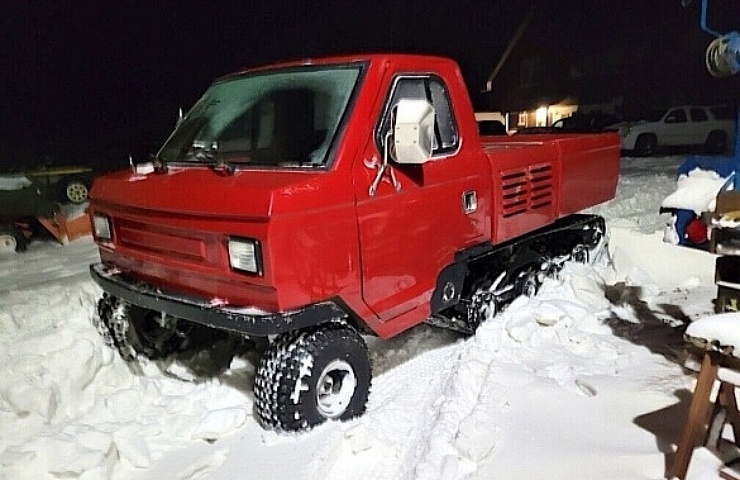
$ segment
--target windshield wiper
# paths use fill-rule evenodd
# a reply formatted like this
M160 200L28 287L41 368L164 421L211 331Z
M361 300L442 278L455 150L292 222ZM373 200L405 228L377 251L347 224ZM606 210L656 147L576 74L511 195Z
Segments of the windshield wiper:
M208 146L208 145L193 143L188 149L185 155L187 160L195 160L201 162L211 162L215 161L218 152L218 148L216 144Z
M189 161L193 159L201 163L208 165L213 171L227 175L232 175L235 170L234 166L218 155L218 144L214 142L210 145L195 143L189 148L186 157Z
M158 173L166 173L167 171L167 165L165 161L160 157L156 155L152 157L152 164L154 168L154 171Z

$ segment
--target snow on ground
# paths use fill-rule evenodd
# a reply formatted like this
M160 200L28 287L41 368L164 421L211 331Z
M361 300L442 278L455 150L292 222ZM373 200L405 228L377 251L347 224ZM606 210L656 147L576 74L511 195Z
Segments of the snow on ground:
M675 173L681 157L660 158L624 159L617 199L592 210L607 216L611 229L611 265L606 255L596 267L569 264L558 279L548 280L534 299L521 298L469 338L423 325L387 342L369 337L375 375L367 413L358 420L342 424L332 422L303 434L278 434L261 430L253 415L252 392L255 356L236 357L225 369L222 350L181 363L148 363L136 374L105 346L90 321L99 290L88 277L87 267L98 255L90 239L80 239L64 247L50 242L32 242L27 253L0 259L0 479L218 480L224 479L532 479L661 479L684 420L694 379L682 369L684 325L712 312L714 260L711 255L661 243L661 231L669 218L657 213L661 200L675 189ZM692 463L689 479L717 479L718 459L702 448Z

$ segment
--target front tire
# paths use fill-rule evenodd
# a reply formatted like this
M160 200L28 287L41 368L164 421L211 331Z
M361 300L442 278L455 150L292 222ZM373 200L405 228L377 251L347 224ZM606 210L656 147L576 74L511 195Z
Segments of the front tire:
M0 253L6 253L21 252L26 250L27 244L26 238L21 230L14 226L0 226Z
M635 144L634 152L636 156L650 156L655 154L657 149L657 140L655 136L651 134L640 134L637 139Z
M171 317L163 318L160 313L129 304L106 294L98 303L96 312L98 316L92 320L108 345L113 346L117 349L122 359L128 362L135 362L139 357L155 360L164 358L183 349L187 343L187 338L178 327L178 319Z
M256 375L254 389L256 411L263 426L277 430L294 431L310 428L331 419L346 420L359 416L365 411L372 377L371 366L365 342L355 330L341 323L330 323L280 335L273 341L264 354Z

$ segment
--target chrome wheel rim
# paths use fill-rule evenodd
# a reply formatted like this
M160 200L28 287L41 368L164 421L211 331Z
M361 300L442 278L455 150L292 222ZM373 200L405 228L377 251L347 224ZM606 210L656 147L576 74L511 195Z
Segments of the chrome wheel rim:
M66 192L67 198L71 201L75 203L82 203L87 199L88 195L88 189L84 184L77 182L69 184L66 188Z
M0 234L0 253L8 253L15 252L17 248L18 244L17 239L13 235L9 234Z
M357 379L353 369L349 363L343 360L338 359L329 363L324 369L319 377L316 390L316 402L319 413L326 418L331 419L340 417L347 409L353 396L357 386Z

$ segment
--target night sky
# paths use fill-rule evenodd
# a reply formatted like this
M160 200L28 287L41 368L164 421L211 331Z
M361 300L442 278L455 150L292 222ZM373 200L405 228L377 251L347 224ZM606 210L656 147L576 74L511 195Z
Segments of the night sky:
M234 70L271 61L352 52L385 51L432 53L451 57L459 61L471 92L484 88L486 79L529 9L537 3L537 20L530 27L542 32L541 41L579 49L596 58L619 42L626 50L644 42L666 25L679 25L705 41L697 49L701 52L712 37L701 35L699 24L700 0L683 9L678 0L606 0L428 1L378 0L369 2L331 0L317 1L211 1L173 2L137 1L4 1L0 11L2 69L0 73L0 166L45 161L108 161L112 157L126 157L126 151L142 152L164 139L175 123L178 107L189 108L214 78ZM714 0L734 5L715 21L718 28L740 31L740 12L734 25L731 18L740 10L740 0ZM667 59L689 57L685 41L676 41L676 50L664 52ZM682 32L675 32L677 39L686 38Z

